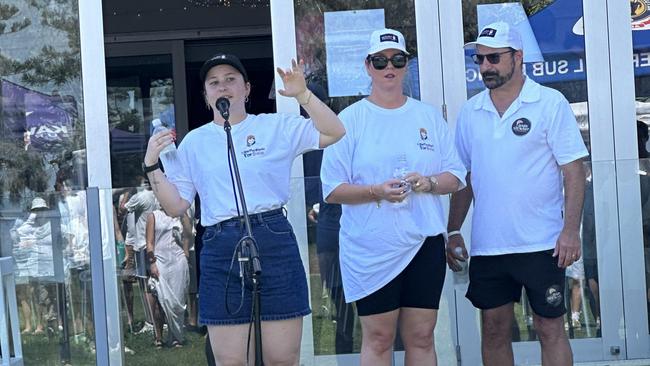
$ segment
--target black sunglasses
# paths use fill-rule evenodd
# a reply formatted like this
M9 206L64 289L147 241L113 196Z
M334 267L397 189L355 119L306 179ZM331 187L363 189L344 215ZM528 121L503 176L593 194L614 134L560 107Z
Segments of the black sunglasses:
M491 64L495 65L500 63L501 55L503 54L515 52L515 51L516 50L512 49L507 51L482 55L483 54L474 54L471 56L475 64L482 65L485 59Z
M376 70L384 70L388 65L389 60L393 66L398 69L405 67L408 59L407 55L402 53L398 53L389 58L382 55L370 55L366 58L372 65Z

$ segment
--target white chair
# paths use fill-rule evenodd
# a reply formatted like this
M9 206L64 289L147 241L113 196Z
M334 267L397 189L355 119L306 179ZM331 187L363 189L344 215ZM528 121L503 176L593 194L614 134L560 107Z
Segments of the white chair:
M9 257L0 257L0 271L2 278L0 282L0 346L2 353L0 360L2 366L15 365L23 366L23 357L16 295L13 258ZM13 350L10 349L9 326L11 330L13 346ZM9 316L9 324L7 320L7 308Z

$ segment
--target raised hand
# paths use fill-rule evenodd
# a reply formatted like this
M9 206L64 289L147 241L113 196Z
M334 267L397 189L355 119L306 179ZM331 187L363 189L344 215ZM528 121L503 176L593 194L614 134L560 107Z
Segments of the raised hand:
M284 88L278 90L278 94L288 97L296 97L306 92L307 90L304 74L304 62L302 59L298 64L295 59L291 59L291 68L284 70L278 66L277 71L283 82Z

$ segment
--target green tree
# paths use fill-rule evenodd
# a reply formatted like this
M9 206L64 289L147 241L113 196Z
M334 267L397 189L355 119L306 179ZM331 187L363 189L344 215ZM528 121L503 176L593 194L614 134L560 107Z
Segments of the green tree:
M73 151L83 149L85 145L84 125L79 119L79 93L69 91L80 90L81 64L78 19L78 0L27 0L24 4L17 1L6 1L0 4L0 38L9 33L33 31L31 27L38 27L38 32L56 30L55 35L47 34L55 39L60 34L67 38L67 47L59 47L49 44L40 48L37 53L25 58L11 58L9 54L0 49L0 74L5 78L19 82L21 87L37 90L52 95L52 103L65 110L73 119L74 130L68 132L71 138L63 143L63 151L59 151L53 158L51 152L47 154L30 149L26 151L21 137L17 142L14 134L0 138L0 165L3 169L0 186L4 191L8 191L12 201L17 201L28 191L42 192L53 187L47 187L48 175L46 164L56 164L57 168L72 164ZM15 108L9 108L2 111L5 115L14 109L22 110L19 105ZM41 19L37 24L31 24L35 14ZM65 90L67 95L58 95L60 90ZM2 131L6 131L3 124L1 120ZM17 102L8 100L3 103ZM30 47L29 43L21 47ZM21 4L21 11L16 5Z

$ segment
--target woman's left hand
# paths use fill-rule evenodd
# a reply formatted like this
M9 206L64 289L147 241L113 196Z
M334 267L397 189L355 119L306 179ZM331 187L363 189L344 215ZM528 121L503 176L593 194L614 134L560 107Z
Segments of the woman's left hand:
M278 66L277 71L282 80L284 85L284 89L279 89L278 93L283 96L290 97L295 97L307 91L306 83L304 75L304 63L302 59L298 64L295 59L291 59L292 66L290 69L284 70L279 67Z
M431 186L431 182L428 177L422 175L416 172L411 172L413 173L409 173L405 176L405 180L411 183L411 189L415 192L430 192L432 187Z

